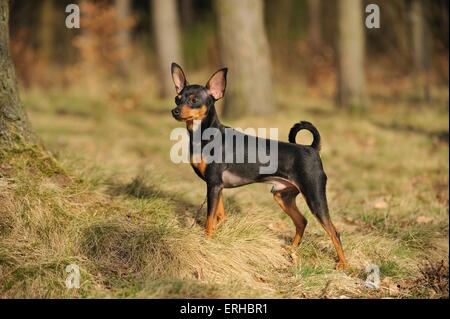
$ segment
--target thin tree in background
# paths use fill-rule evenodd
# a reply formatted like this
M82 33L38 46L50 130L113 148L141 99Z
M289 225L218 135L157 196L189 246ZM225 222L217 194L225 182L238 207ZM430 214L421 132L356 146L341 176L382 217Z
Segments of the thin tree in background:
M50 62L53 56L54 34L54 28L53 24L54 18L54 0L43 0L41 6L40 27L39 31L40 49L40 56L46 63Z
M15 141L20 140L32 141L34 138L27 116L20 101L18 91L16 77L13 63L10 56L9 45L9 0L0 0L0 146L3 147L13 144Z
M320 75L321 75L320 68L324 63L325 51L322 42L321 17L321 0L308 0L307 4L308 6L308 47L310 55L308 58L307 73L308 83L313 86L318 84Z
M408 22L408 15L407 0L403 0L401 1L390 1L383 5L382 6L383 13L382 24L390 26L390 34L382 34L382 44L385 46L387 54L391 57L393 62L400 68L407 69L409 70L411 66L411 61L410 38L409 34L410 26Z
M268 42L264 25L263 0L229 0L223 1L217 0L216 5L219 27L219 35L221 46L220 50L223 62L229 69L228 77L229 77L225 102L224 115L231 117L241 116L245 113L260 114L268 114L274 110L270 55Z
M179 23L176 0L152 0L152 13L156 44L156 48L158 56L158 64L161 80L162 78L161 88L161 92L164 97L169 97L173 96L174 89L170 71L170 66L173 61L182 65Z
M180 7L181 18L183 26L189 26L192 24L194 17L194 5L193 0L181 0L179 1Z
M131 39L129 26L129 22L131 18L131 0L115 0L115 4L117 15L118 22L117 43L120 53L118 69L119 73L123 76L127 76L129 71L129 57L131 49Z
M309 21L308 32L308 36L311 49L316 53L319 52L322 44L321 25L321 0L308 0L308 15Z
M429 76L430 66L430 60L428 43L427 38L427 25L424 10L424 3L420 0L412 0L410 11L411 22L412 40L415 70L414 75L416 81L416 85L424 98L428 101L430 98Z
M364 68L365 52L365 42L363 13L362 0L338 0L338 68L338 91L337 98L339 106L349 108L353 110L363 110L367 105L365 67Z
M289 45L292 40L291 34L292 32L292 14L294 7L294 0L279 0L275 1L265 1L265 11L267 15L266 20L266 24L268 37L271 47L276 47L276 50L273 51L271 55L275 66L288 66L292 56L292 49Z

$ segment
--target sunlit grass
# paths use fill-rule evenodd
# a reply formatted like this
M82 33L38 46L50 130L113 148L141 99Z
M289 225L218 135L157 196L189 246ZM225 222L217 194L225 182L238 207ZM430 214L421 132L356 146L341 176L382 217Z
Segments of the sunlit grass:
M133 98L124 93L113 102L103 97L84 96L78 92L52 92L48 94L38 90L21 93L33 125L56 161L38 149L0 152L0 297L294 297L442 297L446 293L436 292L420 283L424 279L419 267L427 260L437 264L443 259L448 266L448 110L439 105L419 105L374 103L369 115L357 115L335 110L327 99L299 97L306 92L283 87L277 94L281 109L271 119L255 115L224 123L240 127L279 127L279 139L286 140L289 129L296 120L312 121L321 132L323 143L322 156L328 179L328 197L332 217L340 232L350 266L346 274L335 270L335 253L330 240L300 198L297 205L309 221L303 242L296 250L287 247L295 231L292 223L273 200L267 185L253 185L224 192L227 218L212 239L206 240L203 235L205 207L195 220L207 188L187 164L177 165L170 161L170 130L181 125L169 116L172 103L141 95L131 109L120 106ZM379 265L382 287L375 291L364 287L365 269L370 262ZM65 266L77 263L81 272L81 289L70 290L65 287ZM304 143L311 143L306 133L299 138Z

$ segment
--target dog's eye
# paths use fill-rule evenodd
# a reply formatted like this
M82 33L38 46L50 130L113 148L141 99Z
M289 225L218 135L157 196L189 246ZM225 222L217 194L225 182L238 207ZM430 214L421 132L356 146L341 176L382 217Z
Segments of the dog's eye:
M190 103L193 104L197 103L197 99L195 97L191 97L190 99Z

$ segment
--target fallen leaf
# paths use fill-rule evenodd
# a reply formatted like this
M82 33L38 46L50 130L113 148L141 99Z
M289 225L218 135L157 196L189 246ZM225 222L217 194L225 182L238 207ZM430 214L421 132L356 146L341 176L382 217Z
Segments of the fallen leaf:
M194 275L196 279L201 280L204 278L203 272L202 268L198 268L200 269L196 269L194 272Z
M384 198L377 198L372 204L373 208L378 209L384 209L388 208L388 204Z
M388 290L391 295L395 295L399 294L400 290L400 286L393 281L392 278L388 277L385 277L382 281L382 286Z
M256 281L264 283L268 282L267 281L267 279L261 276L257 275L255 277Z
M416 222L419 224L427 224L434 221L434 218L427 216L419 216L418 218L417 216Z
M298 262L298 258L299 260L297 253L293 251L293 252L290 253L290 257L291 257L294 264L297 264Z

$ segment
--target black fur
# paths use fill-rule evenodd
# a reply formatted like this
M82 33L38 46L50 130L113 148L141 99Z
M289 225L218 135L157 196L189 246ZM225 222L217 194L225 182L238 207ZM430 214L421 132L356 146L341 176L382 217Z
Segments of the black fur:
M320 134L316 128L315 129L314 125L309 122L305 121L301 121L301 122L295 124L290 130L288 139L290 143L296 143L296 136L299 131L303 129L305 129L311 132L313 136L313 141L311 145L312 147L318 151L320 151L321 145L321 139Z
M330 219L326 195L326 189L327 177L324 171L319 153L321 142L320 133L310 122L302 121L292 127L289 134L289 143L276 141L278 148L278 167L275 173L267 174L260 174L260 168L265 165L257 160L255 164L249 161L249 156L258 151L251 142L259 142L260 138L233 131L236 135L245 141L245 163L217 163L213 162L207 164L206 168L203 173L194 165L194 169L198 176L206 182L208 202L208 219L216 214L218 202L224 188L231 188L253 183L274 183L273 192L275 198L280 205L292 218L296 227L296 237L301 239L306 223L306 219L298 210L295 204L295 197L301 193L304 197L310 210L331 237L339 256L339 267L345 267L345 260L339 236ZM177 106L171 111L176 120L180 120L180 108L185 107L196 109L206 105L207 111L201 123L201 134L205 129L213 127L222 132L221 137L215 135L208 141L201 141L202 148L213 139L221 138L221 154L222 159L231 152L235 155L235 148L230 148L225 145L224 133L227 126L222 125L219 119L214 105L216 100L208 91L209 86L191 85L186 84L179 93L176 99ZM312 133L314 139L311 145L300 145L295 142L296 135L301 129L306 129ZM190 150L192 155L193 147L193 132L190 128ZM236 182L225 180L224 175L230 175L234 177ZM217 72L223 71L221 80L226 81L226 68ZM270 140L263 139L263 143L270 145ZM175 79L180 83L180 78ZM176 64L174 68L180 68Z

